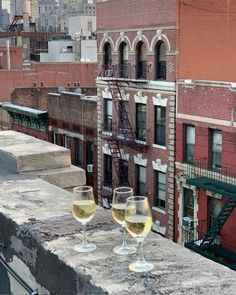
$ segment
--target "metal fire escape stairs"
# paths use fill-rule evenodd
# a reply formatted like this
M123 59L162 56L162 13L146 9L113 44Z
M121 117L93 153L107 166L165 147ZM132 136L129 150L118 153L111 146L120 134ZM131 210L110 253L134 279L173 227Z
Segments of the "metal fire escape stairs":
M212 245L219 234L225 223L236 206L236 200L227 200L225 203L216 219L214 220L209 230L203 238L199 247L203 250L207 249L208 247Z
M125 160L121 151L121 146L133 146L135 143L135 136L132 129L130 122L128 113L126 108L121 108L120 103L123 99L121 91L121 87L117 81L113 82L107 80L109 90L112 95L112 101L115 108L116 114L119 122L115 125L113 125L112 136L107 138L107 140L111 153L113 163L116 173L119 186L130 186L127 172L123 169L121 169L120 161ZM119 120L122 118L122 122Z

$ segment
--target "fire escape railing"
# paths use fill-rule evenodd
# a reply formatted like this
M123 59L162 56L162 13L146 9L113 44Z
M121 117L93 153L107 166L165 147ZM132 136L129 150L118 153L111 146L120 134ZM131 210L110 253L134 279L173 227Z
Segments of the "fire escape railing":
M223 182L232 186L236 188L236 172L232 171L227 167L213 168L208 163L206 158L203 158L193 161L193 163L187 164L187 174L190 179L193 178L202 178L206 177L213 180L214 181L219 182L217 181Z
M98 77L105 79L105 80L112 79L136 80L145 81L149 80L149 75L151 67L151 63L149 63L145 60L141 61L140 61L136 64L134 64L127 62L122 63L124 64L117 64L105 65L103 64L100 69Z

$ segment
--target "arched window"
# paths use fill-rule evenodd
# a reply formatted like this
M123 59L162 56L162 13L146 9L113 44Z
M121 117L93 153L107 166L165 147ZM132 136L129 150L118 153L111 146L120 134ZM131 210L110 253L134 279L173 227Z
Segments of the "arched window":
M145 44L141 41L137 44L136 51L136 78L139 79L146 79L147 77L147 61L145 59Z
M166 46L164 42L158 42L156 46L156 80L166 80Z
M103 50L103 76L111 76L112 72L111 68L112 62L112 51L110 43L106 42L108 43L105 43Z
M128 78L128 67L127 63L128 59L128 47L126 43L124 42L122 42L119 47L119 61L120 77L123 78Z

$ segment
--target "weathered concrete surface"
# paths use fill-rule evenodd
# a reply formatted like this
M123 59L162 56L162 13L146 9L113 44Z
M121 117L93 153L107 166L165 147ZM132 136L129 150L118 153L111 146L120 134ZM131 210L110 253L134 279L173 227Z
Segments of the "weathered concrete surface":
M86 182L86 177L84 169L71 165L70 167L61 168L57 169L50 169L39 171L32 172L26 173L31 175L32 176L37 176L48 182L61 188L69 188L77 186L84 185Z
M36 171L50 169L55 169L59 168L68 167L71 165L70 151L64 148L35 138L18 132L12 131L0 131L0 162L8 168L8 170L14 173L19 172Z
M83 185L86 183L86 178L85 171L78 167L71 165L71 161L70 150L64 148L15 131L2 131L0 134L0 181L2 174L6 179L6 174L9 174L10 178L18 179L19 177L24 178L35 178L39 177L52 184L64 188L72 188L76 186Z
M178 295L207 294L222 295L235 294L236 286L236 273L225 267L198 255L153 233L145 241L144 249L146 258L154 263L155 268L150 273L142 274L131 273L128 269L129 263L136 259L136 255L125 257L115 255L112 251L113 247L121 243L121 233L119 227L112 221L110 212L103 209L98 209L94 219L89 223L88 232L90 241L96 243L97 251L87 254L76 253L73 249L74 245L81 240L80 225L71 215L71 204L72 194L47 183L40 179L32 179L30 180L22 180L2 181L0 188L0 214L1 234L8 248L4 253L6 257L14 255L20 258L29 268L39 284L46 288L50 294L110 294L114 295L137 294L147 295L154 294L171 294ZM128 240L133 243L132 239Z

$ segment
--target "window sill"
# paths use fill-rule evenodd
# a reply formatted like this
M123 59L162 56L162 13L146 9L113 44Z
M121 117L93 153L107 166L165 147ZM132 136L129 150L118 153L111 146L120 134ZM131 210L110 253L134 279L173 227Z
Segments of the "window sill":
M153 147L156 148L166 150L167 149L166 146L159 145L157 144L153 144Z
M148 143L146 141L135 139L135 141L136 143L146 145Z
M152 207L152 210L160 213L165 215L166 213L166 211L157 207Z

